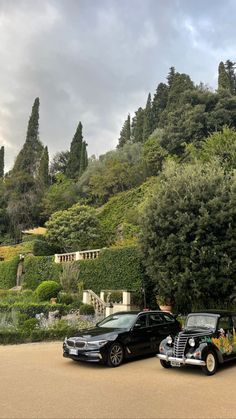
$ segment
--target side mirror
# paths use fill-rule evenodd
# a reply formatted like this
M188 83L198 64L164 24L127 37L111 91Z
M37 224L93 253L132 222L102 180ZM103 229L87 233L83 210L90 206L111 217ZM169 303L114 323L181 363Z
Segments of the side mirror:
M140 329L142 327L141 323L135 323L134 325L134 329Z

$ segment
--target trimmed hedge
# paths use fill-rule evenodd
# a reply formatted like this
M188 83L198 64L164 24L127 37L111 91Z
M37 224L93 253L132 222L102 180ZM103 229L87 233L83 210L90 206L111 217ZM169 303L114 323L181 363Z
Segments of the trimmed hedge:
M72 336L78 333L78 327L66 326L64 328L58 329L33 329L32 331L24 330L8 330L0 331L0 344L6 344L34 342L45 341L59 340L63 340L67 336Z
M122 289L140 291L143 278L143 269L141 263L141 257L138 248L134 246L129 247L111 248L102 250L98 258L93 260L87 260L75 262L78 266L79 272L79 281L83 281L85 289L92 289L95 293L99 293L102 289L113 289L111 290Z
M62 270L62 265L54 263L54 256L37 256L39 257L32 256L28 256L25 258L24 265L23 288L35 290L40 283L44 281L52 280L58 282L59 282L59 277Z
M17 271L19 261L19 257L18 256L13 258L9 261L3 262L5 261L0 262L0 288L3 289L9 289L15 286L16 285L16 281Z
M129 290L140 291L141 285L143 278L143 268L141 262L141 257L137 246L130 246L128 247L116 247L107 249L103 249L100 253L99 258L90 260L85 260L74 262L78 266L79 276L79 281L84 283L84 289L92 289L95 293L99 293L102 289L125 289ZM56 264L53 257L44 257L26 256L24 264L23 288L35 290L39 284L44 281L51 280L58 282L62 271L62 264Z

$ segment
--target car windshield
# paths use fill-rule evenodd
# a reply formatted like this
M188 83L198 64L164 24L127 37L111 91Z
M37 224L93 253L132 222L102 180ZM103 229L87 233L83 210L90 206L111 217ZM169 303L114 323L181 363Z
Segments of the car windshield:
M98 327L111 328L128 328L132 326L137 316L133 314L122 314L124 315L119 314L115 314L106 318L99 323L98 322Z
M206 328L215 329L217 321L217 317L212 315L206 315L201 314L197 315L189 315L186 321L186 323L185 327L188 328Z

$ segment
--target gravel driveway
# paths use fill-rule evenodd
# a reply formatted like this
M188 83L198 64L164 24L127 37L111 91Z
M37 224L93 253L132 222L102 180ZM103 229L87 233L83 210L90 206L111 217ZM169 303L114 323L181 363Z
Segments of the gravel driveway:
M92 418L145 418L149 419L156 418L236 418L236 362L222 367L216 375L211 377L205 376L200 369L192 367L188 368L166 370L161 367L156 357L129 362L118 368L113 369L93 364L77 363L62 357L62 345L59 341L52 343L39 343L8 346L0 346L0 418L22 418L26 419L41 418Z

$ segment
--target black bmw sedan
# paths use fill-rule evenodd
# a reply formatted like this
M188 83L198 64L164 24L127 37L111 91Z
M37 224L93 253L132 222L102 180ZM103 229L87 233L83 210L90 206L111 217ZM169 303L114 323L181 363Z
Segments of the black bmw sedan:
M93 328L80 331L75 337L65 338L63 345L63 356L78 361L98 362L106 364L111 367L117 367L126 359L137 356L157 353L161 341L170 334L176 334L181 330L181 326L174 315L167 312L157 311L132 311L128 312L120 312L110 315L100 322Z

